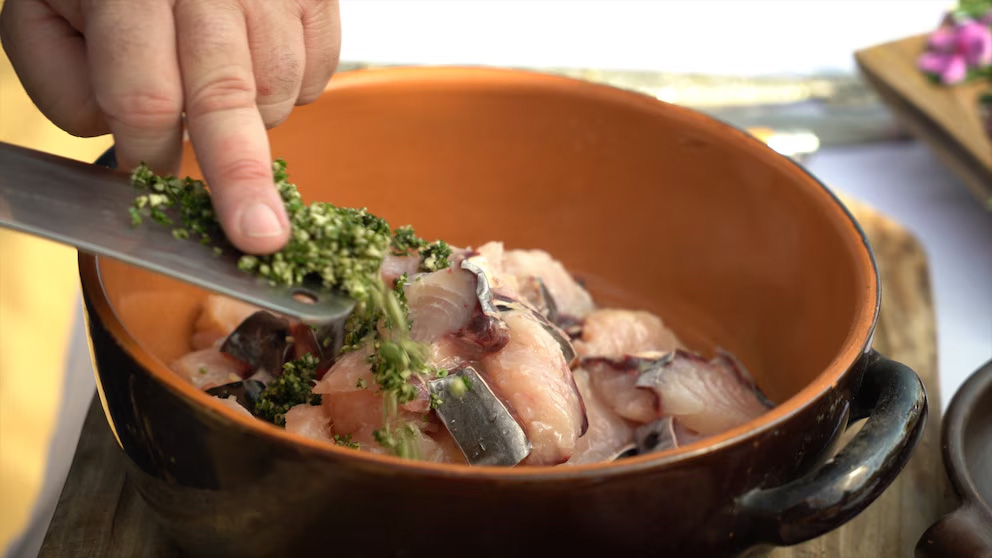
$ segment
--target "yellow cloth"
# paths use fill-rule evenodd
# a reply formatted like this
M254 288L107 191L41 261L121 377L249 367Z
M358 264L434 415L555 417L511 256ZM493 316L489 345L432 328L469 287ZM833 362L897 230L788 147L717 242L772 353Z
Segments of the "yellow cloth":
M0 228L0 503L0 552L25 528L43 481L49 442L56 422L72 321L77 308L78 279L74 249ZM48 122L27 97L5 55L0 58L0 141L37 149L81 160L93 161L113 142L109 137L86 139L72 137Z

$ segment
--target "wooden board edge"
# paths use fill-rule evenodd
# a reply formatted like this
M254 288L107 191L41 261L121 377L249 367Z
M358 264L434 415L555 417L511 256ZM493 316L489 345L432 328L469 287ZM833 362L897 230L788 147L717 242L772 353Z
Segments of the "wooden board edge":
M992 145L983 130L978 112L978 96L984 87L980 82L949 87L938 87L931 84L917 68L915 60L906 58L910 52L922 53L929 34L922 34L862 49L854 53L855 62L861 70L870 72L874 78L884 83L888 88L947 132L961 148L972 154L983 167L992 168ZM968 109L962 109L971 116L965 124L959 125L945 116L937 99L960 99ZM972 104L968 104L967 97L973 97ZM891 63L896 59L900 63Z
M858 65L866 81L876 92L882 100L899 118L913 136L927 144L941 162L962 180L983 207L992 211L992 169L987 167L967 149L957 141L954 135L932 120L921 110L914 106L873 73L871 69Z

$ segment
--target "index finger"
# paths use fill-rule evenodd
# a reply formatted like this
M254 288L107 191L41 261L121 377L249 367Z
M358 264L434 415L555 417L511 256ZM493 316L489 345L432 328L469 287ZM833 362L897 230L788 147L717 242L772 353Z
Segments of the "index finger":
M289 225L283 203L274 186L271 156L265 125L256 104L256 92L245 18L237 3L220 0L177 1L175 14L180 67L183 75L188 130L195 153L208 183L218 218L230 241L242 251L259 254L270 253L281 249L288 240Z

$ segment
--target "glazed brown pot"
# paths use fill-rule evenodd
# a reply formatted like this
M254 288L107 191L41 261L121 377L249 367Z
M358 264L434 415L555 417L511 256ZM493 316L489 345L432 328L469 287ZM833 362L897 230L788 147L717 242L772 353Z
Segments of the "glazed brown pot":
M190 331L203 291L117 262L80 255L80 270L101 398L141 493L182 548L199 556L276 556L298 551L340 556L523 556L559 552L617 552L627 556L729 556L760 545L796 544L842 525L872 502L903 468L925 425L925 391L914 372L869 350L881 295L873 256L861 230L835 196L802 169L749 136L701 114L631 92L558 77L496 69L423 68L364 71L337 76L319 102L299 109L270 135L274 156L284 158L305 199L366 207L397 225L411 223L425 236L466 246L498 238L510 248L545 248L581 276L601 303L656 311L693 348L707 353L720 346L737 354L777 407L762 417L717 437L672 451L596 465L548 468L476 468L405 461L331 446L237 414L180 380L163 364L189 350ZM830 460L836 440L854 417L870 417L858 436ZM190 149L184 173L199 174Z
M992 360L972 375L956 392L944 420L942 434L944 463L953 488L960 500L959 508L936 523L921 537L917 545L917 556L924 558L992 558Z

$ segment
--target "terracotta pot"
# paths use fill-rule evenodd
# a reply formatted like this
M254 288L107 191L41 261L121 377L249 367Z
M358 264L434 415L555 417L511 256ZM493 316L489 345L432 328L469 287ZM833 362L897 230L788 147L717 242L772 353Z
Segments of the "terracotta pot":
M424 236L467 246L498 238L509 247L544 248L582 276L599 301L657 311L692 348L706 352L720 346L738 355L777 407L762 417L714 438L672 451L596 465L552 468L442 466L361 453L292 435L272 425L238 415L174 376L163 363L184 353L202 291L116 262L80 255L80 270L102 400L141 493L180 545L196 556L270 556L313 551L340 556L499 556L581 552L718 557L766 544L793 544L822 534L848 521L877 497L903 468L925 425L926 403L923 386L912 371L869 350L879 305L879 283L872 253L858 224L832 194L806 171L744 133L693 111L619 89L547 75L496 69L420 68L367 71L338 75L318 103L301 108L271 135L274 156L284 158L305 199L368 207L395 226L412 222ZM870 417L858 436L830 460L837 439L853 418ZM198 174L191 149L183 173Z
M958 558L992 558L992 360L974 374L956 391L943 422L943 459L952 486L960 501L960 507L927 530L918 542L916 554L922 558L940 558L952 556Z

